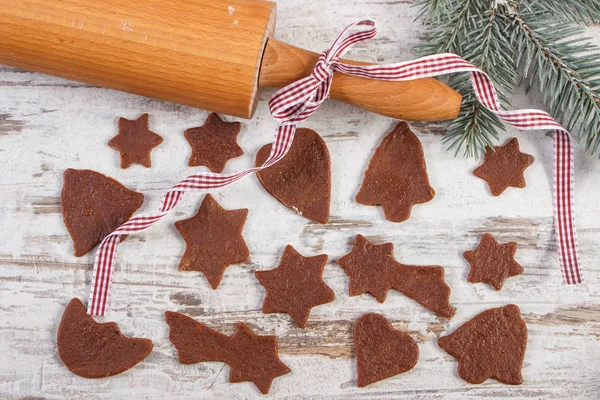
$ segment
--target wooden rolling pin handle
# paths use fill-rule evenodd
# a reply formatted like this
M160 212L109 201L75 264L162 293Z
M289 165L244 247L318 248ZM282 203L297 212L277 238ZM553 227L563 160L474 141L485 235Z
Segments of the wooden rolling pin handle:
M461 104L461 95L449 87L432 78L427 78L401 82L381 81L358 77L350 76L335 72L330 93L331 98L383 115L398 119L420 121L427 121L453 119L457 117ZM309 75L312 71L320 55L270 38L267 42L262 61L259 78L259 86L264 87L280 88ZM348 60L341 60L346 63L358 65L370 65L372 64Z

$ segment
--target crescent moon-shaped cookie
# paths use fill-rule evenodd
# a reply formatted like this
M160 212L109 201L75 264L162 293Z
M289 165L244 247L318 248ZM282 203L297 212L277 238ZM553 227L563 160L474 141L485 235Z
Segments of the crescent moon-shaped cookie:
M130 338L123 335L115 322L103 323L96 322L91 316L86 314L86 310L80 299L74 298L69 303L65 309L58 329L57 342L59 356L67 368L75 374L87 378L102 378L119 374L133 367L149 355L153 347L152 343L149 339Z

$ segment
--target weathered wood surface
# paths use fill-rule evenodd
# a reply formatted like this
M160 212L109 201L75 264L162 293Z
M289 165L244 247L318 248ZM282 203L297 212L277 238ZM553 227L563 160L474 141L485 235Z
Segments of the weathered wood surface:
M156 348L144 362L122 375L102 380L87 380L71 374L57 357L55 335L62 309L73 296L87 300L93 254L76 259L60 215L59 198L64 168L94 168L147 195L143 211L154 210L165 188L197 169L186 167L189 150L182 130L202 123L207 112L0 66L0 365L0 398L166 398L254 398L261 395L251 383L228 384L228 369L218 362L183 366L178 363L162 314L167 310L180 311L224 332L231 333L236 321L245 321L260 334L278 334L282 359L294 372L273 382L270 398L501 398L598 399L600 372L600 202L600 162L576 148L576 212L586 283L576 287L563 287L556 257L552 223L551 186L552 141L545 132L518 134L522 149L537 159L526 172L527 188L509 190L499 198L492 198L483 181L470 174L477 162L452 157L440 143L440 128L434 124L412 124L423 144L435 197L429 204L414 207L412 219L399 225L386 221L380 208L358 205L353 201L371 152L395 122L339 103L328 102L305 125L320 132L328 143L333 162L332 219L328 225L313 224L295 215L267 194L253 176L215 194L226 208L246 207L250 210L244 233L251 252L251 262L229 268L218 290L213 292L200 274L176 272L184 245L172 223L195 213L201 197L192 195L166 220L123 243L115 276L112 311L106 319L118 322L125 334L153 339ZM326 47L345 24L364 17L376 18L381 35L371 43L351 51L353 58L379 62L409 59L420 28L408 1L316 1L279 1L277 36L285 41L317 51ZM457 362L437 347L435 340L484 309L512 302L520 306L530 330L522 386L512 387L490 380L480 385L470 385L457 377ZM443 264L458 314L450 321L441 320L412 301L394 292L383 305L368 296L348 297L348 279L334 261L348 251L357 232L377 242L392 241L396 247L396 258L405 264ZM325 252L331 257L323 278L337 294L334 302L314 309L307 330L298 329L286 315L263 315L260 311L264 291L251 272L274 267L288 242L307 256ZM356 318L367 311L379 311L419 341L421 356L415 370L362 389L357 389L351 330ZM468 266L461 253L475 246L483 232L491 232L502 241L518 241L517 259L525 267L525 274L507 281L501 292L465 282ZM149 112L151 128L166 139L153 154L153 168L119 169L118 154L105 144L116 131L118 116L130 118ZM259 147L271 140L275 125L266 108L267 91L253 121L244 121L239 140L247 155L227 164L230 171L250 166ZM537 105L519 93L517 105ZM600 29L596 26L588 30L600 45ZM509 130L504 139L517 133Z

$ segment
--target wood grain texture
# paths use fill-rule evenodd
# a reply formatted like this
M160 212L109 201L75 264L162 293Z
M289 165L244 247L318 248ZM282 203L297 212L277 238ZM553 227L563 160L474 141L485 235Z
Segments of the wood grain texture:
M378 114L398 119L422 121L436 121L454 119L458 114L462 99L460 94L436 79L428 78L399 82L389 82L351 76L335 72L330 91L330 98L344 102ZM259 77L259 86L279 88L310 75L320 55L271 38L266 45ZM341 61L352 65L369 65L370 63L342 59Z
M275 4L264 0L175 1L163 0L20 0L0 0L0 63L112 88L248 118L253 114L258 100L258 77L261 58L267 38L273 33L275 26Z
M576 212L585 283L574 288L561 285L552 224L552 141L546 132L518 133L510 128L502 140L518 135L522 150L537 159L526 172L527 188L510 190L494 199L483 181L471 175L478 162L452 157L440 143L440 124L411 123L422 142L435 198L427 204L416 206L408 222L397 224L386 221L380 208L358 205L354 200L368 161L380 140L396 122L338 102L328 102L304 125L319 132L328 144L332 159L332 217L327 225L314 224L294 214L266 193L254 176L213 194L225 208L250 208L244 233L252 257L246 264L229 267L218 290L213 292L201 274L176 271L184 246L172 223L195 214L202 197L191 194L170 216L146 232L131 237L121 245L113 290L113 305L109 316L98 320L118 322L125 335L151 338L156 346L148 359L124 374L102 380L87 380L70 374L56 354L56 331L64 305L74 296L87 300L93 255L75 259L60 212L59 199L64 168L94 168L147 195L143 213L157 208L162 192L184 176L201 169L186 166L190 150L182 131L202 123L207 115L205 111L0 66L0 359L0 399L109 399L122 398L145 399L260 399L260 392L250 383L228 384L228 368L219 363L179 365L162 315L166 309L181 312L225 333L233 332L236 321L243 321L260 334L277 334L283 359L293 372L274 381L269 397L277 399L348 398L451 399L595 399L600 389L600 202L600 162L576 147ZM381 35L371 43L352 50L348 58L385 62L409 59L420 29L409 1L355 0L290 0L278 2L278 39L318 52L327 47L341 28L352 21L368 17L376 19ZM435 340L485 309L511 303L519 304L530 331L521 386L513 387L491 381L471 386L457 377L455 360L437 347ZM349 251L357 232L377 243L393 241L399 263L444 266L457 314L451 321L442 320L402 295L391 292L383 305L368 296L348 297L348 279L334 261ZM287 243L305 255L329 254L323 280L336 292L336 301L314 308L306 330L298 329L287 315L260 313L264 292L251 271L275 268ZM355 319L367 312L380 312L418 341L421 357L413 371L361 389L357 389L351 332ZM526 273L507 280L500 293L485 285L467 283L468 264L460 254L476 246L483 232L491 232L501 242L519 242L516 258ZM118 117L135 118L146 111L150 114L150 128L166 139L154 152L151 170L136 166L121 171L118 154L105 145L116 132ZM265 91L254 119L243 123L238 142L247 154L228 163L226 172L252 166L256 150L272 140L275 126L265 105L272 91ZM540 103L518 91L514 106L535 107ZM600 45L600 26L587 30Z

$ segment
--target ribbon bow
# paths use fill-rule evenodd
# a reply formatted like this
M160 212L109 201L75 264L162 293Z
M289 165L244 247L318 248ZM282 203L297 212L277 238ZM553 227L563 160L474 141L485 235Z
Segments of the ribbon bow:
M351 75L362 76L367 72L367 68L359 68L353 69L351 65L339 63L339 60L352 45L366 41L376 36L377 31L374 22L370 20L364 20L347 26L333 43L331 47L321 54L311 74L305 78L297 81L281 89L275 93L269 102L270 111L274 119L283 124L297 124L305 120L312 115L329 95L334 70ZM350 34L351 29L359 25L371 27L364 31Z
M525 110L505 111L501 109L493 83L485 73L455 54L442 54L424 57L412 61L385 65L358 66L341 63L339 59L352 45L369 40L377 34L374 21L365 20L350 25L344 29L329 49L321 54L312 74L277 91L269 101L270 113L279 123L270 155L262 166L230 174L204 172L190 176L180 182L164 195L157 214L151 215L135 215L105 238L97 250L87 312L92 315L105 315L109 308L112 279L120 237L145 230L160 220L180 202L185 192L204 191L227 186L248 175L269 167L283 158L291 146L297 124L308 119L328 96L334 71L364 78L391 81L403 81L460 72L469 72L477 100L509 124L524 130L543 129L553 129L555 152L554 189L554 216L559 257L564 284L581 283L582 277L580 271L573 215L573 152L569 133L546 113L538 110ZM363 26L367 29L351 32L356 26Z

